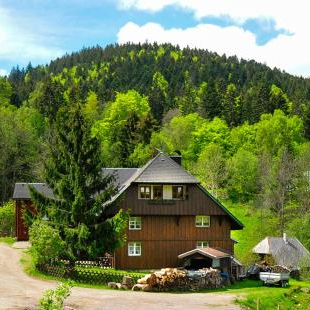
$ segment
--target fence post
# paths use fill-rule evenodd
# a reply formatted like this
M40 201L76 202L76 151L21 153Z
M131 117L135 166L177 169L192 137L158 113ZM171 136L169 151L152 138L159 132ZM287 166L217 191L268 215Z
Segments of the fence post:
M258 297L257 302L257 310L260 310L260 299Z
M281 310L281 307L279 303L277 309L277 310Z

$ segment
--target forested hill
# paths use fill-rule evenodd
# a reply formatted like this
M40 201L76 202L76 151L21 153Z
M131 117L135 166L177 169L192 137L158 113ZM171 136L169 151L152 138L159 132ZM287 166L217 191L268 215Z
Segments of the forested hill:
M182 155L182 163L213 194L227 203L235 202L235 211L246 220L253 220L244 230L238 248L243 250L242 258L246 258L251 248L265 235L277 235L284 231L292 236L296 236L310 249L310 141L310 80L293 76L252 61L239 60L235 57L227 57L201 50L181 49L168 45L129 45L89 48L53 61L47 66L33 68L30 64L24 69L14 68L7 78L0 78L0 203L9 200L12 195L15 182L43 182L47 181L43 165L58 147L55 138L55 128L63 128L64 112L70 109L77 111L91 129L91 135L98 145L102 167L140 167L154 155L154 149L163 147L167 154L174 154L178 150ZM68 125L67 131L62 134L80 141L82 137L73 137Z
M86 98L90 90L95 92L102 107L107 102L115 99L116 92L123 92L133 89L149 97L152 113L156 120L160 124L165 113L174 108L180 108L183 114L197 112L204 117L211 119L217 116L224 118L229 126L235 126L247 121L251 123L257 122L262 113L271 113L276 109L281 109L290 113L297 114L306 120L308 114L310 98L310 80L290 75L277 69L273 69L253 61L240 60L236 57L228 57L207 51L187 48L182 50L171 45L145 44L141 45L127 44L125 45L112 45L105 48L97 47L84 49L79 52L64 56L53 61L47 66L41 66L34 68L30 65L26 69L13 68L8 79L13 88L12 104L19 106L30 97L32 92L51 81L47 77L52 77L67 89L78 83L81 90L81 97Z

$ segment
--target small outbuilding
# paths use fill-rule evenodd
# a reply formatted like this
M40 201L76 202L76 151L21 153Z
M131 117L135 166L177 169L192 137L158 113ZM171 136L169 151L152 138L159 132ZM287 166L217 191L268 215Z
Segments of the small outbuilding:
M196 269L213 267L214 268L218 268L228 273L231 273L231 254L225 252L211 247L207 247L205 248L196 248L190 251L178 255L178 258L184 260L184 266L188 268Z
M310 268L310 253L297 238L288 238L285 232L282 237L267 237L260 242L253 248L253 252L260 255L263 260L268 260L271 256L276 265L282 265L292 269L299 268Z

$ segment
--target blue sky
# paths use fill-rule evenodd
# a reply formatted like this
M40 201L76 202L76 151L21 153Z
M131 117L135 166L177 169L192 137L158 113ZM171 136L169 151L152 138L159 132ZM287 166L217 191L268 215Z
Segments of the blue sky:
M293 74L310 76L310 44L307 32L310 26L307 15L308 7L306 0L296 0L292 3L275 0L139 0L36 0L0 0L0 74L7 74L14 65L25 66L30 62L34 65L47 63L64 54L79 50L83 47L98 45L104 46L111 43L138 42L169 42L183 47L188 46L208 49L222 54L233 55L247 59L254 59L273 67L277 67Z

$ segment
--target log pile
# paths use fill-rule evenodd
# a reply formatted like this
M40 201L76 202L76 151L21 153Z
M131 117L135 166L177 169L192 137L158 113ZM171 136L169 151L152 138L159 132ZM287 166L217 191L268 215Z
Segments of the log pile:
M273 266L269 265L266 261L262 261L255 264L259 267L260 271L264 272L281 273L290 273L290 271L287 267L280 265L275 265Z
M290 270L284 266L278 265L274 265L276 266L271 266L269 267L271 272L274 273L290 273Z
M209 268L202 269L196 272L188 272L185 270L181 270L174 268L165 268L147 275L142 278L138 280L138 284L133 287L133 290L154 291L186 290L196 290L204 288L216 288L221 286L222 280L221 276L219 271L215 269Z
M209 288L218 288L222 286L223 280L220 274L220 271L216 269L210 268L205 268L198 270L198 275L200 275L200 277L196 277L194 281L192 281L192 289L196 289Z

